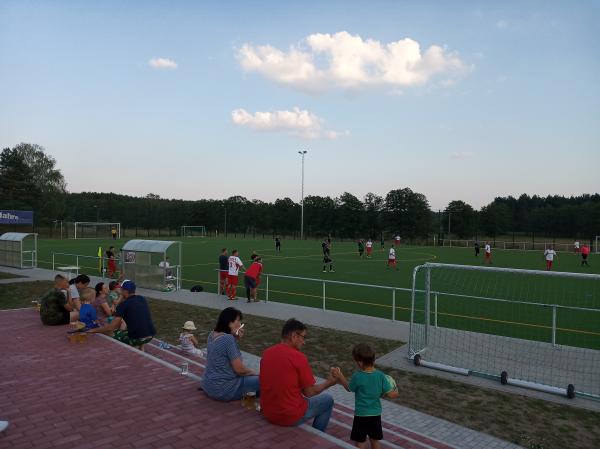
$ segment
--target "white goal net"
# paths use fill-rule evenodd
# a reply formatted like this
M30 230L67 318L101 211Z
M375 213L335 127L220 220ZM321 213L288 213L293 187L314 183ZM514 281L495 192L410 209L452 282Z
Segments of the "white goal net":
M181 226L181 236L184 237L206 237L206 230L205 226Z
M411 358L419 357L427 365L464 370L470 374L501 379L503 371L511 378L546 386L564 388L571 384L578 395L600 398L600 296L600 275L591 274L438 264L428 263L414 269L409 352Z
M110 222L73 222L74 228L73 237L74 239L97 238L110 238L121 239L121 227L120 223Z

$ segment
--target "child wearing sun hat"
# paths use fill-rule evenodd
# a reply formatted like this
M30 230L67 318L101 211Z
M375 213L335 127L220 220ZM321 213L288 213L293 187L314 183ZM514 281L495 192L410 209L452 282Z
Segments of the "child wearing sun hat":
M204 352L197 349L198 342L196 338L193 333L196 329L193 321L186 321L182 327L182 331L179 338L180 344L182 351L190 355L204 356Z

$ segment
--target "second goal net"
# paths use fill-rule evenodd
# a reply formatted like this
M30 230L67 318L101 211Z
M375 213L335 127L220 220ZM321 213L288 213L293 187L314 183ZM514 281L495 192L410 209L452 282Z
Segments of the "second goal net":
M94 238L110 238L112 237L120 239L121 237L121 227L120 223L114 222L73 222L73 238L77 239Z
M181 236L184 237L206 237L206 227L204 226L181 226Z

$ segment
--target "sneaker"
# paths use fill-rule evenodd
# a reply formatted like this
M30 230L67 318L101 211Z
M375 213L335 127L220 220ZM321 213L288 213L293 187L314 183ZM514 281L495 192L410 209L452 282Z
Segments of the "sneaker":
M330 272L335 273L335 270L330 270Z
M327 270L323 270L323 273L327 272L325 271Z

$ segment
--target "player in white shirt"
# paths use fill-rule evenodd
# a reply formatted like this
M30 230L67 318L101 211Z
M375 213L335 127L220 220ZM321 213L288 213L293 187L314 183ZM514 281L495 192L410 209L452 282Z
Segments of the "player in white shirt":
M388 258L388 262L386 268L387 269L389 269L390 266L393 266L397 271L396 260L396 252L394 246L395 245L392 245L389 251Z
M373 241L369 238L367 242L366 243L367 258L371 258L373 245Z
M237 299L236 294L236 289L238 284L238 280L239 270L244 267L242 262L238 255L239 252L237 250L233 250L230 257L228 259L228 282L227 291L229 299L233 300Z
M395 245L399 247L400 246L401 238L399 235L396 235L395 238Z
M546 270L548 271L552 269L552 266L554 258L557 254L555 250L554 250L552 246L551 246L545 250L544 253L545 258L546 262Z
M170 271L170 266L169 257L166 257L166 259L159 262L158 266L161 268L163 268L165 271L165 277L168 278L173 278L171 269Z
M486 242L484 251L485 253L485 262L489 264L492 264L491 249L489 242Z
M579 241L575 241L574 244L574 251L575 253L579 253L580 251L580 243Z

